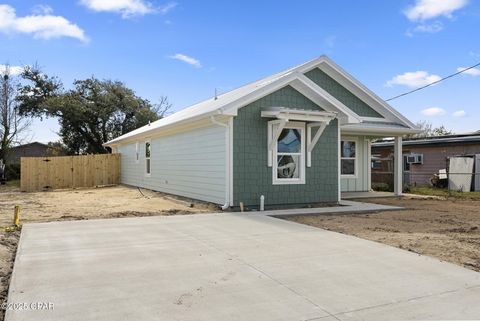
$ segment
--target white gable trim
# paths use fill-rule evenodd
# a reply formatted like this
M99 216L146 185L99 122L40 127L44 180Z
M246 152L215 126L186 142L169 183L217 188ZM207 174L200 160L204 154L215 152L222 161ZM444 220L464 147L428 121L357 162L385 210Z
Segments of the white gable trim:
M417 129L417 127L405 117L386 102L365 86L332 60L326 56L323 55L309 62L295 68L295 71L303 74L316 68L318 68L324 72L370 106L373 109L388 120L395 122L399 122L408 127L413 129Z
M340 116L341 123L361 123L361 117L352 110L339 101L303 74L298 74L300 84L307 88L307 90L303 89L302 93L305 92L305 96L310 99L316 103L320 106L330 111L337 111L346 118L342 119ZM315 94L310 97L307 96L308 89ZM302 87L295 88L300 91ZM334 109L329 109L330 105Z
M275 91L270 89L273 87L278 89L284 86L289 85L320 106L328 111L332 111L339 112L339 119L343 124L347 123L351 124L360 123L365 120L372 121L388 121L400 123L412 129L417 129L417 127L405 117L390 106L366 87L327 57L322 56L307 63L290 70L285 74L275 80L271 80L269 84L259 89L263 89L256 96L259 98L251 99L244 97L221 108L231 116L233 112L228 110L233 107L235 116L239 109L264 96ZM369 117L361 117L303 74L316 68L320 69L363 101L370 107L385 118ZM262 93L264 90L268 94Z
M400 123L412 129L416 129L416 126L382 99L366 87L338 65L327 57L323 56L319 65L318 68L334 79L336 81L363 101L373 109L388 120ZM315 69L313 67L309 70Z
M296 77L296 73L289 73L269 82L267 85L261 86L257 89L244 96L229 103L220 108L219 113L223 114L235 116L238 114L238 109L242 108L251 103L290 84Z
M153 132L158 134L178 130L187 130L192 124L203 121L213 115L236 116L239 109L287 85L291 85L296 90L319 106L327 111L338 113L338 118L342 126L348 124L357 124L361 126L362 121L382 121L386 120L406 126L409 130L417 130L416 126L337 65L326 56L322 56L283 72L278 73L219 96L218 100L210 99L194 105L175 114L133 131L108 142L104 146L111 146L127 140L132 140L147 136ZM359 98L385 118L361 117L305 76L304 73L314 69L319 68Z
M232 102L221 109L221 114L236 116L238 113L238 109L242 108L288 85L289 85L323 109L329 112L339 113L339 119L344 123L360 123L362 118L318 86L301 73L293 72L285 76L271 82L267 85L252 93Z

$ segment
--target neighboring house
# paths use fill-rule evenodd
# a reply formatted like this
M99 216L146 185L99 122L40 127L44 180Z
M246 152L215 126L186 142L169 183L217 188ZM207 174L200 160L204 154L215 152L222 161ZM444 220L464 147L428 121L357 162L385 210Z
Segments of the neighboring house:
M475 155L480 155L480 130L474 133L444 136L406 139L403 142L403 161L404 181L408 184L422 186L430 185L430 180L434 174L438 174L440 170L448 170L448 161L450 157L459 156L475 157ZM372 143L372 170L374 177L374 181L380 181L384 177L388 177L388 172L392 173L391 166L394 152L393 147L394 143L390 141Z
M49 147L48 145L41 143L35 142L30 143L13 147L9 150L6 162L7 165L20 165L20 157L34 157L55 156L60 156L65 154L61 151L58 151Z
M311 61L199 103L105 143L115 152L121 153L121 179L122 183L220 204L225 208L239 206L240 202L247 206L257 207L263 194L266 206L297 206L310 204L339 202L342 191L370 191L370 145L372 137L396 137L396 152L401 154L401 135L419 132L412 123L328 58L323 56ZM397 176L396 193L401 194L401 164L397 164Z

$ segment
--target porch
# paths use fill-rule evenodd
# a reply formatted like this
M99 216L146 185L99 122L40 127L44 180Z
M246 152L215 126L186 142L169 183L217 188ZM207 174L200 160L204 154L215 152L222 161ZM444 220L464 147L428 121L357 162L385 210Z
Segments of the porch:
M390 137L394 136L394 157L393 171L394 181L393 192L378 192L372 191L372 158L371 147L372 141L382 137L377 133L355 133L342 131L339 149L339 159L340 163L339 167L340 175L340 199L366 198L375 197L390 197L402 195L403 182L402 136L396 135L392 133Z

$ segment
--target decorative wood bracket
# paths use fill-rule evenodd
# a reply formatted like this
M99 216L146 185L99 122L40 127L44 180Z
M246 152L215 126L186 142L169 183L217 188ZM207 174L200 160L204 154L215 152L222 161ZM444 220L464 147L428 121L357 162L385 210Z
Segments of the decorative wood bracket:
M322 122L318 122L312 123L307 124L307 167L311 167L311 154L316 144L323 133L326 127L329 123L331 121L326 121ZM318 129L316 132L314 137L312 139L312 128L314 127L318 127Z
M278 120L268 121L268 165L270 168L273 164L273 160L274 148L279 137L286 124L288 121L288 119L282 119Z

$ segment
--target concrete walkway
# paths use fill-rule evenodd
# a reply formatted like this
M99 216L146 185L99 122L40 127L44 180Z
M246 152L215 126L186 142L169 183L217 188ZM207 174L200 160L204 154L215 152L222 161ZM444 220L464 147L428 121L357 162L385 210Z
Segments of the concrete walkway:
M396 195L392 192L368 191L366 192L342 192L341 195L342 200L356 199L369 198L386 198L391 197L389 198L398 197L410 198L421 199L445 199L445 197L430 195L413 194L409 193L404 193L400 196Z
M23 228L10 289L9 302L28 305L33 302L41 302L54 308L49 310L33 310L29 308L7 312L6 321L35 320L54 321L125 320L140 321L263 320L467 320L480 318L480 274L448 263L377 243L262 215L247 215L238 213L116 219L28 224Z
M341 194L341 198L344 199L352 199L371 198L375 198L382 197L380 198L391 197L398 197L392 192L371 191L367 191L363 192L342 192Z
M303 208L288 209L280 210L256 211L245 212L246 214L251 215L281 216L299 215L320 214L338 214L357 213L361 213L381 211L400 210L405 209L402 207L385 205L352 201L346 200L342 200L339 206L325 207Z

